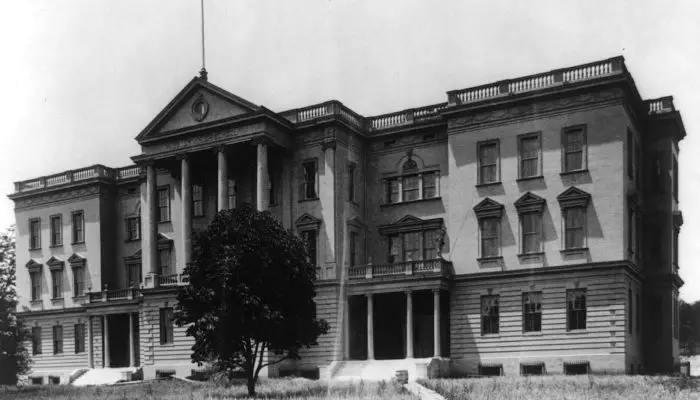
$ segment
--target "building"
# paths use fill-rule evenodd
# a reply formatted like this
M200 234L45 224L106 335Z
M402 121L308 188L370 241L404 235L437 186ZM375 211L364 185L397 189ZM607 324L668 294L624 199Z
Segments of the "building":
M67 381L71 369L140 366L146 378L171 369L189 375L191 339L171 323L175 288L188 282L182 271L191 256L192 232L205 228L217 210L249 203L273 213L284 225L305 236L318 269L317 312L331 324L331 330L297 362L269 370L270 375L318 369L327 376L360 373L363 368L399 360L416 374L522 374L673 372L678 362L678 238L682 217L678 205L678 145L685 135L683 122L670 97L643 101L621 57L446 93L447 102L365 118L336 100L278 113L249 102L210 83L205 72L191 80L136 138L143 151L132 158L135 165L114 169L98 165L15 183L14 194L17 225L17 283L21 316L33 333L33 380Z

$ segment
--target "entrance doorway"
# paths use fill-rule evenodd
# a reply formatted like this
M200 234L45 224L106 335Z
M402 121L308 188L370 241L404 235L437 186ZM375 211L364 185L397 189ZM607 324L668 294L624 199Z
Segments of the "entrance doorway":
M349 342L349 355L351 360L363 360L367 359L367 298L364 296L351 296L348 298L349 310L349 331L350 335Z
M394 359L403 359L406 355L406 298L404 293L387 293L374 295L374 347L375 359L381 360Z
M136 315L128 314L114 314L106 315L108 326L108 340L106 344L103 340L103 345L108 348L103 350L109 351L109 363L106 367L118 368L130 366L132 355L138 361L138 320ZM130 338L130 324L129 318L134 318L133 325L134 330L133 334L134 338ZM134 346L134 355L130 354L130 340L133 340ZM139 365L136 361L133 365Z

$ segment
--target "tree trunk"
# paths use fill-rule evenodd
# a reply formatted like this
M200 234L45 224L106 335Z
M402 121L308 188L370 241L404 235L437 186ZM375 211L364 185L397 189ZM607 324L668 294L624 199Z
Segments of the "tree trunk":
M254 375L250 372L249 372L247 377L247 381L248 395L253 398L256 394L255 389L255 379Z

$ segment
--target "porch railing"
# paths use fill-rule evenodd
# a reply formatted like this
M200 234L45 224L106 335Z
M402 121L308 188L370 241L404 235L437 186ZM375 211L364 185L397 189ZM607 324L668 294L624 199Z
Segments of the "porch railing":
M439 259L408 261L404 262L381 264L370 264L353 266L349 267L349 271L348 275L349 279L370 279L375 277L394 276L402 276L429 273L439 274L443 276L447 276L451 275L451 262L438 258Z
M105 288L101 291L97 292L92 292L88 291L87 294L88 303L95 303L112 301L119 300L131 300L139 297L140 293L140 288L133 288L117 289L109 290Z

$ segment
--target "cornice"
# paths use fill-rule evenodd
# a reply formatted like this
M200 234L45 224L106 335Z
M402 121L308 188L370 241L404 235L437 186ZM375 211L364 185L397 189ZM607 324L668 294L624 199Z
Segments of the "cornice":
M572 273L592 270L621 269L629 272L634 276L638 278L644 278L642 272L633 264L625 260L615 261L578 264L572 264L532 268L513 270L503 270L455 275L455 280L463 282L468 281L476 281L488 279L498 279L520 277L524 276L529 277L540 275L561 274Z
M15 202L15 209L18 210L66 201L71 201L77 199L82 199L102 196L106 196L111 194L104 185L97 182L93 182L85 185L80 185L81 187L62 188L47 190L37 191L30 193L22 194L12 197Z

